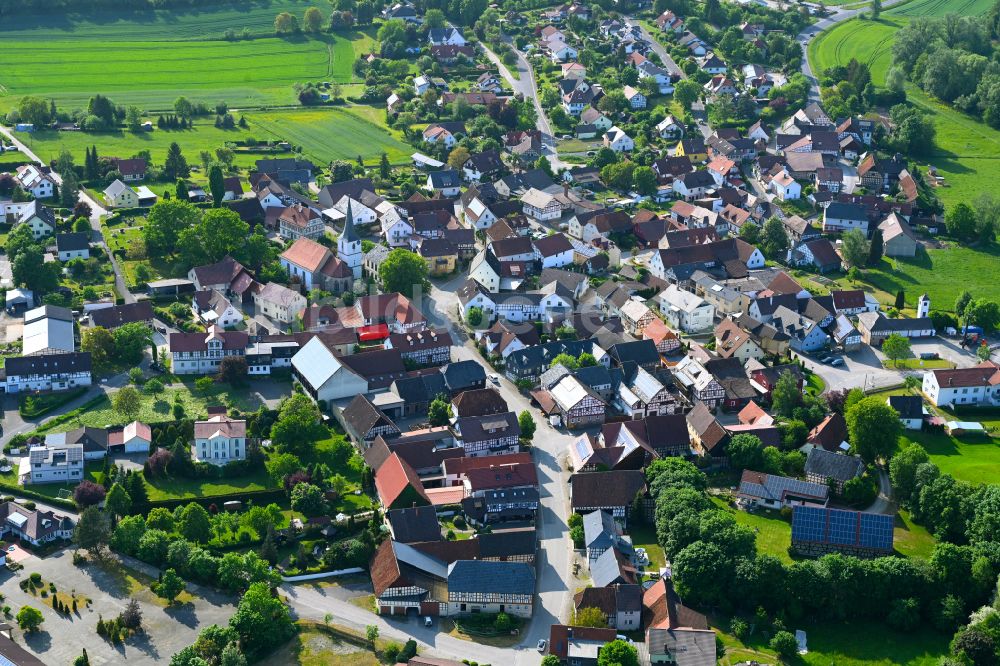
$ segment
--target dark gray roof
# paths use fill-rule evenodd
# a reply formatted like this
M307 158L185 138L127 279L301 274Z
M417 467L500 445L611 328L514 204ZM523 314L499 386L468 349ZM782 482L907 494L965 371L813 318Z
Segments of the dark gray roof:
M441 540L441 529L437 517L435 508L431 505L411 508L390 510L387 515L395 540L404 543L411 543Z
M461 180L457 171L453 170L440 171L432 172L428 174L432 186L437 189L456 187L460 186Z
M612 346L609 352L611 356L619 365L629 361L634 362L640 365L649 364L658 364L660 359L654 341L647 339L637 341L619 343Z
M462 442L478 442L511 436L520 437L520 429L517 417L512 411L504 414L458 418L455 423L455 427L461 434Z
M591 564L590 573L595 587L605 587L618 583L635 583L634 579L623 570L626 558L613 547L605 551Z
M422 403L431 401L440 394L447 394L448 390L444 376L438 373L396 379L391 388L401 399L408 403Z
M827 451L823 448L815 447L809 451L805 465L805 473L827 478L833 478L838 481L845 482L858 476L864 471L864 462L858 457Z
M555 341L518 350L511 353L506 360L507 367L516 370L522 368L530 370L540 370L548 367L549 363L558 355L564 353L576 357L585 352L592 352L594 343L592 339L585 340L565 340Z
M611 514L603 510L596 510L583 515L583 524L585 537L584 542L589 549L595 547L604 548L610 547L622 533L620 526L616 523Z
M373 428L379 426L391 426L395 428L395 424L387 417L364 395L357 395L343 410L342 415L349 434L356 439L361 440Z
M906 419L923 419L923 402L920 396L897 395L895 396L890 396L888 400L890 406L898 412L901 418Z
M56 235L56 243L58 252L71 251L76 251L85 249L89 249L89 246L91 234L87 232L76 232L72 233L64 233Z
M466 360L448 364L442 371L444 376L445 382L450 391L456 392L476 387L477 384L484 384L486 377L486 372L480 364L471 360Z
M502 562L475 560L465 560L452 563L448 568L448 593L476 593L534 595L535 589L535 573L532 567L522 562Z
M477 536L480 548L480 557L487 558L534 554L536 550L537 536L534 528L526 528L485 533Z
M602 365L598 365L581 368L574 373L575 377L582 383L592 388L599 386L606 386L612 384L612 378L609 370Z
M91 319L94 325L106 328L116 328L125 324L139 322L146 322L154 318L154 313L152 303L146 299L138 302L93 310L91 314Z
M28 375L36 375L49 376L62 373L91 372L91 352L73 352L75 353L47 354L35 356L5 358L4 366L6 377Z
M829 218L840 219L859 220L868 221L868 216L864 207L858 204L833 201L826 209L824 215Z

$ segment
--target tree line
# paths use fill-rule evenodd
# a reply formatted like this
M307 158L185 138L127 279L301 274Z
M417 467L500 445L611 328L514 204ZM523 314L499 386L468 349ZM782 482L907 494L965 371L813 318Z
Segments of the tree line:
M658 540L672 563L675 587L687 604L707 610L715 609L740 616L764 615L782 626L805 619L838 621L857 620L883 621L899 631L914 631L928 622L941 631L953 631L988 599L996 584L1000 550L995 543L978 540L973 544L939 543L928 560L882 557L868 560L837 554L786 564L773 555L757 553L753 530L737 523L733 515L713 504L706 492L708 478L692 464L679 459L656 460L646 472L654 502ZM939 509L956 502L961 493L927 490L927 511L940 514ZM993 521L1000 520L1000 487L978 491L977 500L992 501ZM895 463L894 479L906 483L901 463ZM988 529L986 510L977 524L978 529ZM922 480L935 475L925 466L918 475ZM942 489L959 483L953 480L938 482ZM934 518L951 525L950 519Z

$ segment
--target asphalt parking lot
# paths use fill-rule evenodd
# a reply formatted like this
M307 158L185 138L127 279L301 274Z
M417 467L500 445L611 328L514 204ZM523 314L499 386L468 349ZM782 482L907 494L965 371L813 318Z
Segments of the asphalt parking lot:
M15 630L16 641L48 664L70 664L86 647L91 664L95 666L127 662L137 664L167 663L174 653L194 642L200 629L212 624L225 625L235 610L234 598L201 589L192 601L169 608L145 586L137 585L135 576L130 578L114 567L91 563L83 567L72 565L72 550L67 549L43 559L32 556L23 562L25 568L15 573L0 569L0 584L14 615L25 604L40 610L45 618L40 631L29 636ZM114 646L95 634L98 616L108 619L116 617L133 596L141 603L145 633L129 640L124 645ZM34 572L40 573L45 583L54 582L58 591L87 596L92 602L89 608L81 607L73 617L58 615L40 598L22 591L18 583ZM62 640L69 633L73 633L72 641Z

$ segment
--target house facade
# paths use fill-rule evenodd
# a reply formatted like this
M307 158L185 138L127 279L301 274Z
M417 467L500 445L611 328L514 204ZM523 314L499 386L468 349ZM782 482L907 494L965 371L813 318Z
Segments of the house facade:
M203 462L219 466L245 459L247 442L246 433L247 421L233 419L224 414L215 414L204 420L196 421L194 425L194 441L191 449L192 459L196 462Z

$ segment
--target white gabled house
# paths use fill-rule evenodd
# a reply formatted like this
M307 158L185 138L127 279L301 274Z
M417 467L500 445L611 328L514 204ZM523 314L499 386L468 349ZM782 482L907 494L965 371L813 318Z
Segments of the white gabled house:
M635 146L632 138L621 129L616 126L612 126L604 135L603 140L603 145L615 152L628 152L633 150Z
M674 140L683 138L685 130L684 125L672 115L668 115L656 125L656 130L660 138Z

